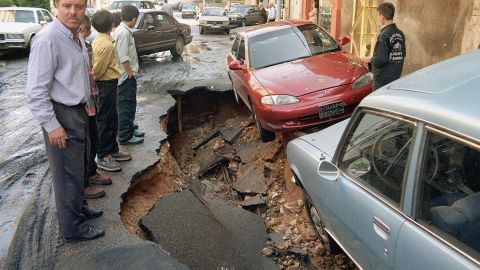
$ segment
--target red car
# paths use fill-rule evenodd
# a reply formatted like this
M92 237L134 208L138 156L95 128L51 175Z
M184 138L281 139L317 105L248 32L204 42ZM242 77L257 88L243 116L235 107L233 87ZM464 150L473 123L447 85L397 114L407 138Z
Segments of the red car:
M231 50L227 57L228 70L237 102L241 99L252 112L261 136L262 141L272 140L275 136L275 132L287 132L349 117L362 99L372 92L372 75L362 60L342 49L342 46L350 41L348 37L342 37L338 43L328 34L324 30L308 21L283 21L258 26L239 33L234 40Z

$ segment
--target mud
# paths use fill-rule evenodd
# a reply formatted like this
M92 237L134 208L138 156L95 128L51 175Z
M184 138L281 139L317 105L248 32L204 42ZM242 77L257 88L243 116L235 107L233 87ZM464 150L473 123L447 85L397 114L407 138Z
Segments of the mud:
M290 181L291 175L286 159L285 147L289 140L303 134L299 132L277 137L274 141L266 143L260 141L258 132L246 107L236 104L231 91L223 92L205 91L205 89L196 89L183 94L174 95L178 105L169 110L168 115L162 123L168 135L168 139L162 143L160 163L150 174L131 187L122 205L122 220L129 231L144 239L146 235L138 225L141 217L148 212L158 199L171 192L181 185L184 187L192 182L201 183L203 196L209 199L221 200L240 207L244 204L246 208L262 217L269 233L273 233L278 240L279 234L282 241L267 241L261 254L272 258L280 269L355 269L354 265L344 254L333 256L327 253L318 240L303 207L303 192ZM248 172L260 181L264 181L267 187L265 195L246 192L237 192L233 187L239 178ZM219 131L223 127L243 127L240 134L231 144L224 139ZM206 172L200 170L205 157L215 157L204 153L221 153L222 161L215 163L211 169ZM249 203L261 199L266 203ZM260 168L260 172L251 172L253 168ZM231 147L233 151L221 152Z

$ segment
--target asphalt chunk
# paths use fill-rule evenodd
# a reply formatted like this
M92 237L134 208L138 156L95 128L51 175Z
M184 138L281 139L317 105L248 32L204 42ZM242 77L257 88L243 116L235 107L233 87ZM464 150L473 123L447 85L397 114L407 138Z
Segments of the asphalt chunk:
M217 269L276 269L275 263L267 258L263 257L261 253L267 238L266 228L261 217L245 210L227 205L224 201L205 199L187 189L180 192L161 197L147 214L140 221L141 227L148 233L152 240L160 245L180 261L192 269L206 270Z
M245 198L244 201L240 202L239 205L246 208L251 208L265 206L266 204L265 200L264 200L260 194L257 194L256 196Z
M233 185L233 189L240 193L247 194L261 194L265 195L267 191L267 185L265 184L264 169L263 164L256 164L252 166L243 166L241 167L237 182Z

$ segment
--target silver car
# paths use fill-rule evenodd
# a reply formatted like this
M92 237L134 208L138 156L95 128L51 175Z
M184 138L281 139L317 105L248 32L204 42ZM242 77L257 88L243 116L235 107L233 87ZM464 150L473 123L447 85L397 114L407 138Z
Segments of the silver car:
M332 254L344 250L361 269L479 269L480 262L480 49L422 69L396 81L367 96L360 104L351 118L316 133L307 135L291 141L287 147L288 160L293 174L293 179L304 191L307 212L322 243Z
M28 52L30 48L30 44L31 38L37 34L44 26L53 21L53 17L49 11L39 8L15 7L4 7L0 9L0 51L15 49L24 49Z

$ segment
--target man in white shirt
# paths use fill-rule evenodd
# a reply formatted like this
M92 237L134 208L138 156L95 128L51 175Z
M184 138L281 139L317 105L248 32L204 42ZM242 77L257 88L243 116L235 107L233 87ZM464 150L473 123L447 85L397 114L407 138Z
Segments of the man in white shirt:
M269 2L267 13L268 11L268 22L274 22L276 18L276 10L275 6L273 2L271 2L270 4Z
M164 0L164 3L162 7L162 10L168 13L173 16L173 7L172 5L168 3L168 0Z

